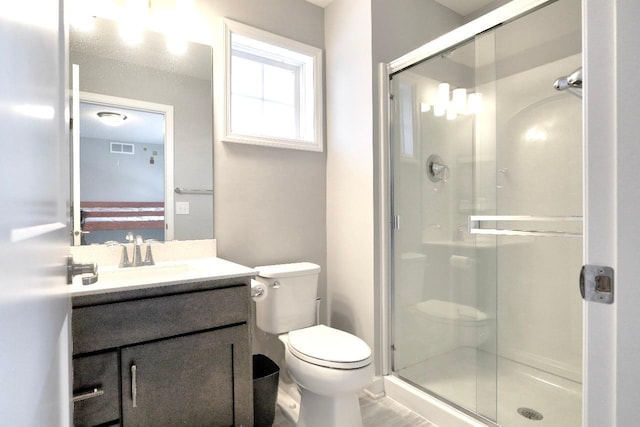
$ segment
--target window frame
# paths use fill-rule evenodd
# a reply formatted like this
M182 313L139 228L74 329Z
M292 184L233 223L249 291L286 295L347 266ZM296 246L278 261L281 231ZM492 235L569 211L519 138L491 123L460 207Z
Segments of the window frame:
M318 48L224 18L225 70L225 115L223 141L309 151L322 152L324 148L323 121L322 50ZM232 132L231 123L232 116L231 103L231 95L232 77L231 73L232 51L232 34L235 34L291 51L310 57L313 64L307 71L307 78L312 79L311 89L314 100L309 104L313 110L309 125L313 126L313 141L306 140L301 137L302 122L307 114L304 98L308 93L299 94L299 90L307 92L302 76L297 75L296 100L297 107L296 116L296 133L299 138L289 138L239 133ZM243 57L256 56L262 64L273 65L273 60L269 54L262 55L240 51Z

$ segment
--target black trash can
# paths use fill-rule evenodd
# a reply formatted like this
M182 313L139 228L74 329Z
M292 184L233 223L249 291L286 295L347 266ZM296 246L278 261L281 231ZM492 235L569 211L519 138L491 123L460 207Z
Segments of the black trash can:
M271 427L274 421L278 387L279 373L279 369L278 365L265 355L259 354L253 355L253 391L254 427Z

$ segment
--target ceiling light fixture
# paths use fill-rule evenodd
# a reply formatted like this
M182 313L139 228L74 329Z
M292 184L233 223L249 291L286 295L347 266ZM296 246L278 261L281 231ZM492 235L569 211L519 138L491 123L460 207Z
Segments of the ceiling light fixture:
M144 29L147 24L147 20L149 13L149 0L125 0L121 11L122 15L120 21L120 34L125 43L132 45L136 45L142 42Z
M98 112L97 115L101 121L105 124L109 126L119 126L123 124L126 119L127 121L127 116L123 114L115 112Z

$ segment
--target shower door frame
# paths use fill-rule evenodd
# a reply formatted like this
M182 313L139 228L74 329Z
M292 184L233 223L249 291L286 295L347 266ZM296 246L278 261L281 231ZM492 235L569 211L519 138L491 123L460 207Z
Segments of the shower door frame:
M616 131L617 125L616 96L616 66L618 62L629 63L615 58L616 35L630 43L633 36L628 32L616 31L616 9L610 2L590 2L582 0L583 68L585 75L606 82L590 89L588 84L584 89L583 106L583 184L584 191L583 256L585 263L596 261L617 267L616 236L624 232L616 222L616 191L618 184L616 172ZM378 316L375 323L380 337L376 350L379 369L382 376L388 376L392 373L391 358L391 324L392 232L394 225L390 202L393 191L390 177L392 171L390 85L391 76L414 64L474 38L477 34L520 17L558 0L515 0L434 40L389 63L379 63L378 68L379 141L378 206L379 218L376 231L379 237L379 263L380 285L378 289ZM583 307L583 389L582 418L584 427L614 425L620 414L616 414L616 403L621 400L616 394L616 382L623 376L616 368L618 344L615 337L617 331L615 306L584 302ZM637 15L627 13L628 23ZM634 317L626 311L626 318ZM576 293L578 279L576 274Z

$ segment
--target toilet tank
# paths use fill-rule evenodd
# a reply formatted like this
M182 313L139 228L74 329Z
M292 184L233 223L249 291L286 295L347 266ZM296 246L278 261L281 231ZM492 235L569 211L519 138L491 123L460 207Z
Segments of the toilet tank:
M267 285L268 290L266 298L256 302L256 321L259 328L267 333L278 334L314 325L316 318L316 302L318 278L320 271L320 266L307 262L254 267L258 272L257 280Z

